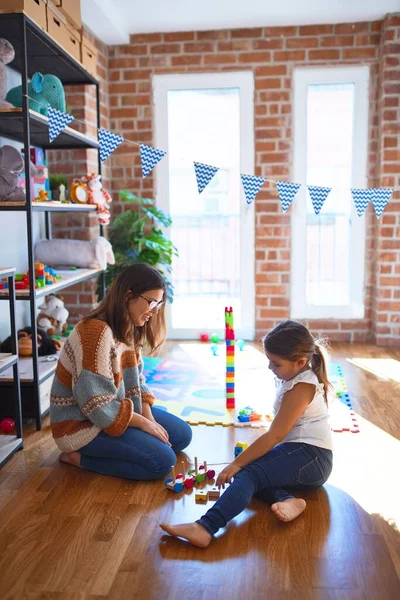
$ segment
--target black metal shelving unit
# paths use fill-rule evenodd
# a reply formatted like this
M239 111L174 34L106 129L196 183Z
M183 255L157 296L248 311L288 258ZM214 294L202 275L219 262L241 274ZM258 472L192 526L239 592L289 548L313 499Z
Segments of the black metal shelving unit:
M97 127L100 127L100 103L99 82L78 62L23 13L0 14L0 37L4 37L12 43L15 51L15 58L10 66L22 75L23 108L0 111L0 136L24 142L25 156L29 156L30 145L50 149L83 149L98 148L98 142L68 127L50 144L48 136L48 124L47 118L29 109L28 102L28 79L37 71L50 73L58 77L64 85L95 85L96 96ZM43 415L40 400L39 385L55 372L56 363L44 365L38 361L36 314L36 300L47 293L65 288L100 275L103 292L105 288L105 276L100 270L78 269L74 277L56 284L50 288L37 290L31 285L27 293L18 292L16 299L29 301L33 343L32 370L31 375L21 376L22 402L24 408L24 392L29 394L34 415L22 415L35 418L37 430L41 429ZM34 282L34 248L32 226L32 216L35 211L45 212L46 237L51 238L51 221L50 216L52 212L78 212L95 210L95 207L54 203L32 203L30 168L30 160L25 160L26 203L8 203L0 201L0 211L22 211L26 213L26 227L28 243L27 255L30 280ZM4 398L10 391L10 384L8 380L0 379L0 394ZM98 152L98 171L101 175L101 160ZM0 299L7 299L9 295L2 293ZM101 236L104 228L99 225Z
M16 299L15 294L15 268L8 268L0 267L0 278L8 278L8 291L11 337L11 356L7 357L0 361L0 374L7 369L13 368L13 381L12 385L13 389L14 415L13 413L16 429L16 435L0 434L0 466L2 466L15 452L23 447L23 437L21 407L21 398L18 362L17 334L15 318Z

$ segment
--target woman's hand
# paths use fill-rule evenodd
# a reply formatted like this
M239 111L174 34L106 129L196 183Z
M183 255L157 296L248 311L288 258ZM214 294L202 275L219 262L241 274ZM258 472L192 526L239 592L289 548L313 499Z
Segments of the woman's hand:
M240 471L241 467L236 464L232 462L220 472L217 479L216 484L218 488L225 488L225 484L231 483L233 477Z
M154 422L155 420L152 413L150 405L146 402L143 402L142 405L142 416L149 420Z
M163 442L170 446L169 437L167 431L159 424L154 420L150 420L146 418L141 414L133 413L129 426L137 428L159 439Z

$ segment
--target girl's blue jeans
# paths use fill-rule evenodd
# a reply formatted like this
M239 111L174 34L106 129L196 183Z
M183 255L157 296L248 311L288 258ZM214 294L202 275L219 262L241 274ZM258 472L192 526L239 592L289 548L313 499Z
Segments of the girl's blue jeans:
M120 477L135 480L154 480L164 478L171 470L171 466L176 464L176 454L188 446L192 438L192 431L189 425L179 418L160 409L152 407L152 412L155 419L168 433L172 448L157 438L136 428L128 428L120 437L112 437L102 432L88 444L80 449L81 457L81 467L86 470L93 471L100 474Z
M245 509L253 496L271 504L286 500L294 497L284 488L288 487L295 490L308 490L322 486L328 478L332 469L332 451L305 443L287 442L276 446L263 456L239 471L232 482L217 501L198 522L212 535Z

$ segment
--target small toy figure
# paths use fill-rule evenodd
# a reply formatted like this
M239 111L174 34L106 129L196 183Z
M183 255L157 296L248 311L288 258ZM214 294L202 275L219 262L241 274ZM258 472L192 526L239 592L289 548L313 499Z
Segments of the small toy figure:
M59 189L59 201L62 203L66 203L68 202L66 199L66 192L65 194L66 188L64 184L60 184Z
M101 181L101 175L96 175L93 173L81 179L87 185L88 191L88 203L93 204L97 206L97 214L101 225L108 225L110 221L110 210L109 210L112 199L109 193L103 189Z
M235 458L248 447L248 444L244 442L240 442L240 441L236 443L234 450L234 454Z
M48 199L48 194L46 190L42 189L40 189L39 192L39 196L35 198L34 199L35 202L47 201Z

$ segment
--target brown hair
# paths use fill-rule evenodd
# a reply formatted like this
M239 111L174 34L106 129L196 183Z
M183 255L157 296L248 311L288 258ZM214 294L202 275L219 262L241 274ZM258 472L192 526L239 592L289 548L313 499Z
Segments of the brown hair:
M165 314L165 304L162 305L157 313L153 315L151 319L141 327L133 326L128 310L126 298L127 292L132 292L131 298L136 298L150 290L163 289L165 298L166 285L164 279L156 269L146 264L138 263L127 267L114 279L106 295L97 308L92 311L84 320L94 319L94 318L102 320L110 326L116 339L124 343L138 347L146 344L152 354L165 340L166 335Z
M305 326L298 322L289 320L280 323L271 330L263 339L264 350L290 361L296 361L302 358L307 358L307 363L311 369L316 375L319 382L323 384L325 401L328 405L328 391L332 387L328 379L325 355L328 347L328 342L324 339L315 340L309 331Z

